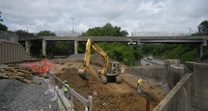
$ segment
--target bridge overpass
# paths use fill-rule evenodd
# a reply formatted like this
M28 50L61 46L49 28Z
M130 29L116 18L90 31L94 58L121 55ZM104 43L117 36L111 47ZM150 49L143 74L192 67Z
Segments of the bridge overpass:
M138 36L122 37L116 36L118 37L111 37L101 36L96 37L90 36L92 37L74 36L43 36L39 37L24 37L26 38L20 37L19 40L25 42L26 51L29 53L30 53L30 47L32 42L35 41L42 41L42 52L46 57L46 53L47 41L74 41L74 54L78 54L78 42L85 41L89 38L93 39L91 40L93 41L97 41L116 42L125 42L136 43L137 46L140 46L142 42L143 43L189 43L198 44L196 48L196 58L198 58L200 62L200 60L203 54L203 46L207 46L208 36Z

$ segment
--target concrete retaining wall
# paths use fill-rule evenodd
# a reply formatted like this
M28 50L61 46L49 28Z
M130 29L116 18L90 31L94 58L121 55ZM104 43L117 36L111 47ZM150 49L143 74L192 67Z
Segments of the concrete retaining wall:
M153 110L154 111L191 111L191 92L190 94L191 90L191 78L192 74L187 74L182 77L182 78L176 85L168 94Z
M183 76L185 73L185 71L184 66L180 65L180 61L176 59L168 59L166 60L165 61L165 73L167 77L167 82L170 89L172 89L179 81Z
M25 52L25 48L21 45L18 43L11 42L3 40L0 40L0 64L3 63L19 62L21 62L21 61L30 59L30 56Z
M172 75L172 77L178 76L178 78L181 78L179 82L177 82L177 83L168 94L158 105L153 111L208 111L208 79L207 81L208 75L208 64L191 62L187 62L184 67L178 67L174 65L170 65L172 63L170 62L169 62L165 65L168 65L168 66L166 70L168 74ZM169 79L169 81L173 80L175 79ZM188 73L191 72L193 73Z
M133 74L133 75L137 75L137 76L139 75L143 78L149 78L154 79L160 81L166 81L167 77L166 79L165 69L164 66L141 66L137 67L131 67L126 69L126 73Z
M204 110L208 111L208 64L198 63L193 63L193 73L192 90L192 105L194 109L194 111L206 111Z

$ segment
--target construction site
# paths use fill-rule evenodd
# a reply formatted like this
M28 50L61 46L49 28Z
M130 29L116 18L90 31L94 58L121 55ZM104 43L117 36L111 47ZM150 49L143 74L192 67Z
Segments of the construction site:
M146 107L149 107L149 110L151 110L165 97L169 90L166 88L165 83L159 82L153 79L144 78L144 82L142 88L142 94L139 94L137 90L137 75L133 74L128 74L126 73L121 75L122 81L121 85L113 82L105 84L101 83L97 74L97 70L103 68L101 67L102 63L99 61L102 61L101 57L100 59L92 60L93 64L91 64L89 71L90 75L89 79L89 83L86 84L86 81L82 80L78 75L78 69L82 68L83 63L79 60L70 59L62 60L54 60L50 63L53 63L57 69L50 73L52 73L63 81L65 80L68 81L70 87L81 95L86 98L90 95L93 97L93 104L92 109L95 111L107 111L105 110L113 111L117 110L118 111L124 111L128 110L135 111L146 111ZM4 79L16 79L28 84L28 85L33 84L40 84L32 80L32 76L39 76L37 75L32 75L28 68L23 66L15 65L8 65L8 68L1 68L1 73L0 77ZM75 97L74 104L74 110L79 111L83 111L85 108ZM16 72L18 74L13 74ZM145 66L144 69L145 72Z
M206 63L192 62L186 62L182 65L178 59L166 59L159 63L154 62L153 58L148 59L148 57L141 59L141 66L129 67L108 57L104 50L103 50L89 39L81 38L86 41L86 48L84 54L76 54L60 59L29 59L31 58L28 54L28 42L25 43L26 49L19 43L13 41L3 40L0 41L0 99L0 110L5 111L20 111L24 110L35 111L81 111L207 111L207 87L204 87L208 84L206 80L208 66ZM138 90L138 79L142 77L141 94ZM45 53L46 41L44 39L42 43L43 49L43 54ZM112 37L107 38L105 37L101 40L117 40ZM75 52L77 52L77 41L75 41ZM131 38L120 38L127 41L131 40ZM91 49L98 53L91 54L90 49ZM132 38L138 42L140 38ZM67 95L64 94L65 90L67 90ZM206 46L206 42L201 42Z

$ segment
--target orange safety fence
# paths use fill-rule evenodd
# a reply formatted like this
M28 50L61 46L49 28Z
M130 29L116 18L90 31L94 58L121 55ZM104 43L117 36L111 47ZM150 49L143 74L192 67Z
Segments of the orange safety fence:
M47 58L44 59L39 61L34 62L30 62L24 63L24 66L26 66L30 68L33 72L37 72L41 75L49 71L50 70L55 70L55 64L54 64L50 62L49 62Z

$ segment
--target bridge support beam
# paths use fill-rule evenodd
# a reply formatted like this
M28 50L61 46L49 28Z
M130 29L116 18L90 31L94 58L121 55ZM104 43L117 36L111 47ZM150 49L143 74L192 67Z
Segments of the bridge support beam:
M78 41L76 40L74 40L74 54L78 54Z
M25 45L26 51L30 56L30 52L31 42L30 41L25 41Z
M205 44L201 43L203 44L200 44L196 46L195 57L195 61L197 62L201 62L202 61L203 51L203 45Z
M43 56L46 56L46 48L47 44L46 40L43 39L42 42L42 52Z

